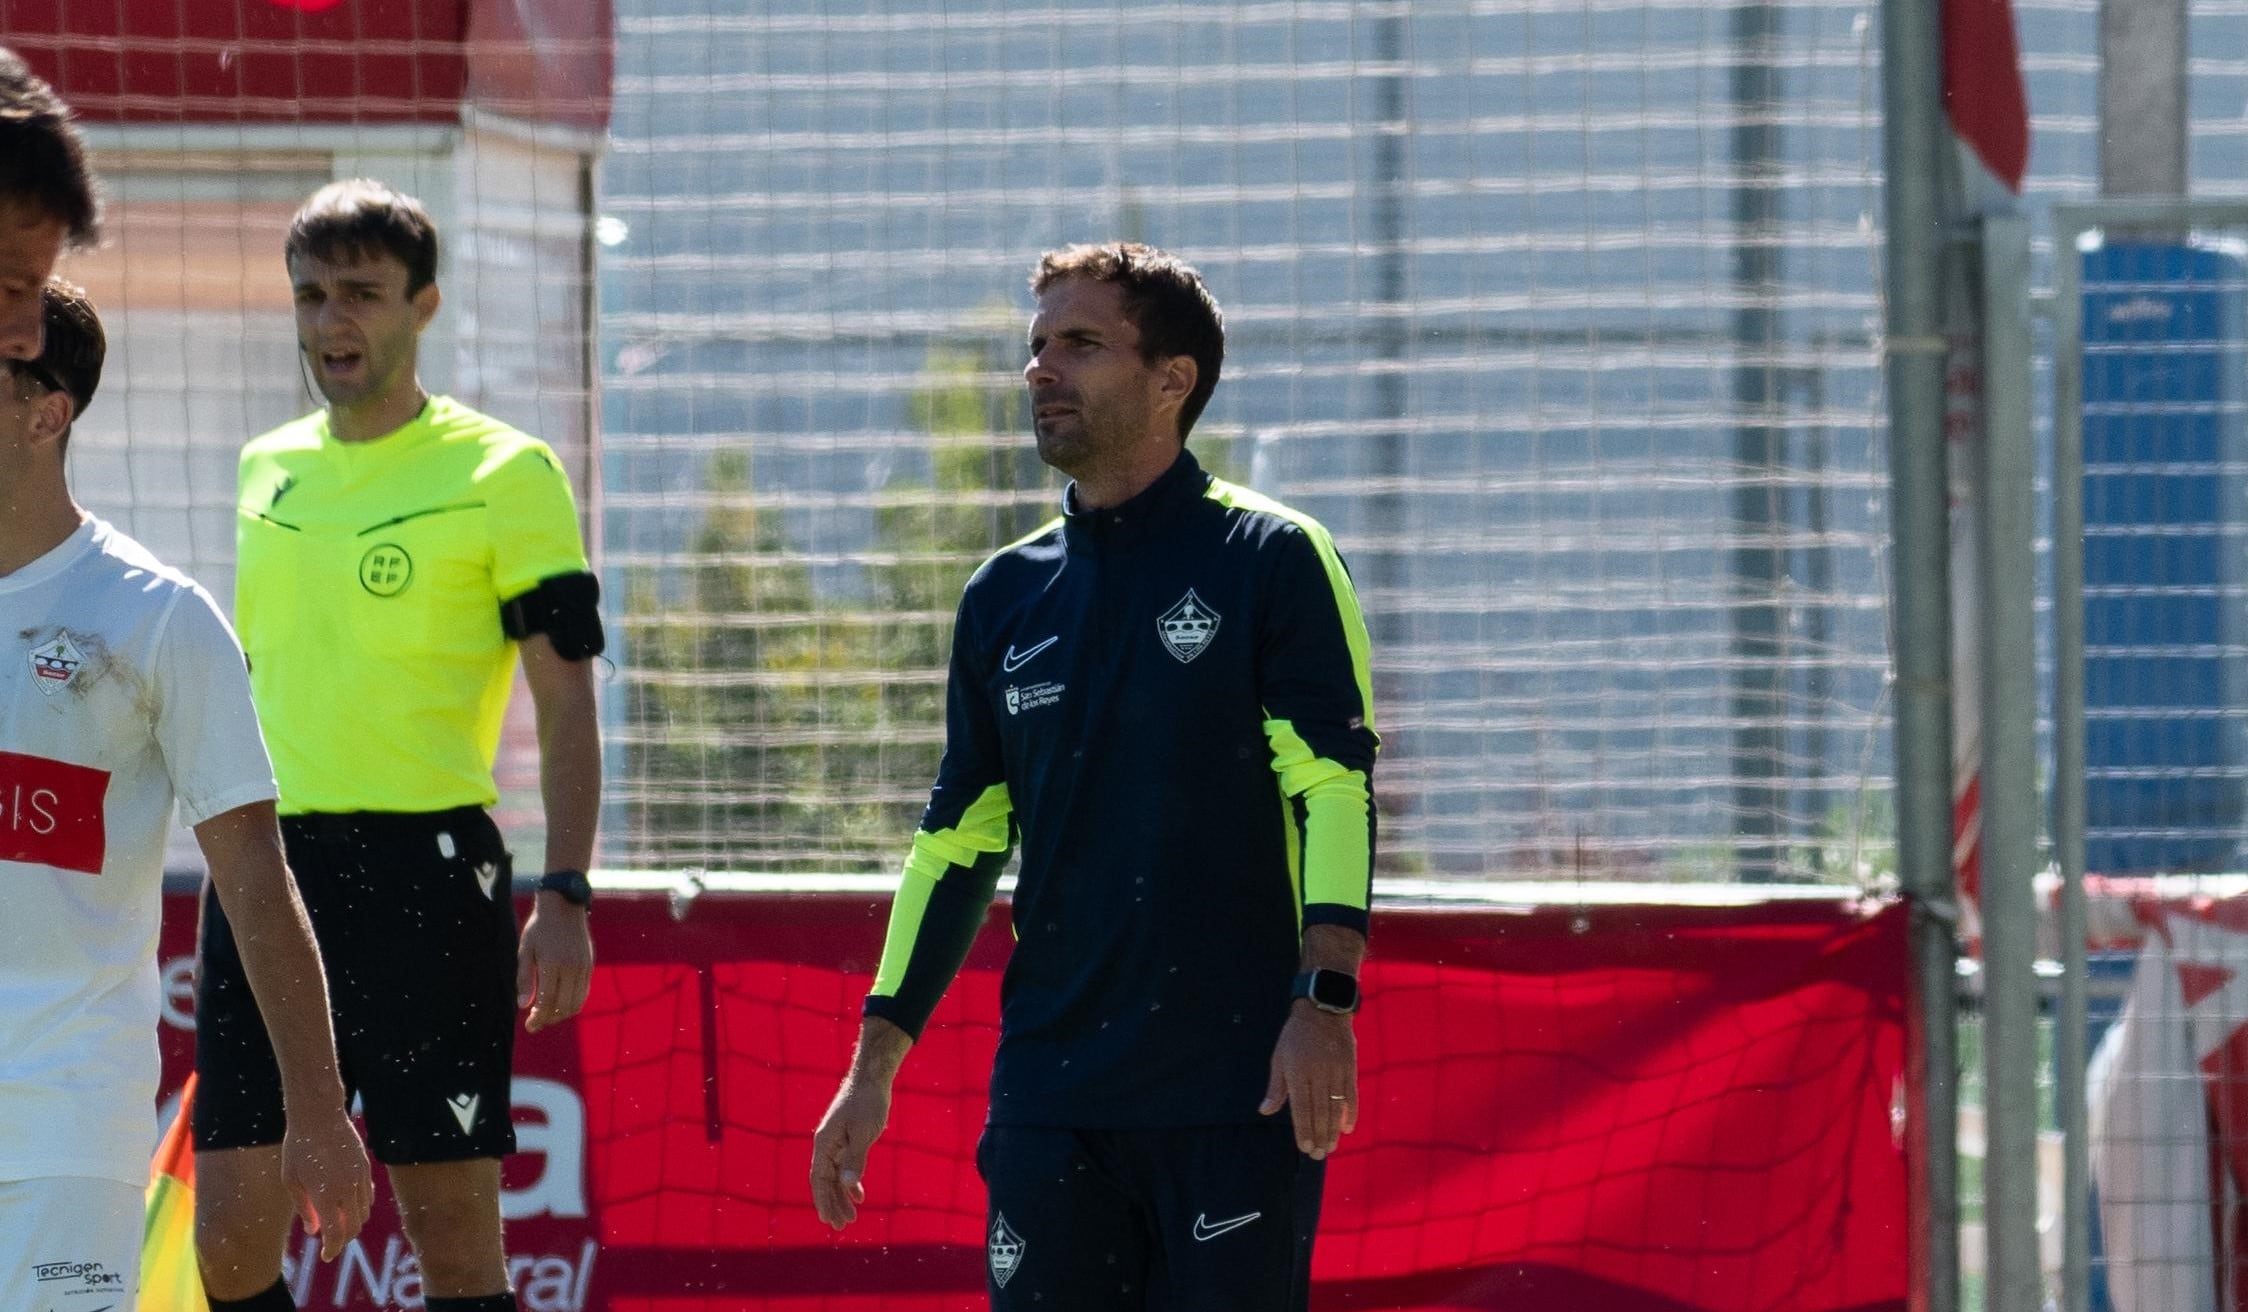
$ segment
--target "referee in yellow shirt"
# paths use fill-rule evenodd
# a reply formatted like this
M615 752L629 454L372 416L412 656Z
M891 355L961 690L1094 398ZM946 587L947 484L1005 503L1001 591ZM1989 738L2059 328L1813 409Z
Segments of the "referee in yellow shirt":
M285 247L302 358L327 407L249 442L239 463L237 620L275 769L287 851L326 962L343 1076L363 1105L370 1148L387 1169L432 1312L513 1312L499 1211L500 1159L515 1148L510 1099L514 1009L528 1005L530 1030L568 1019L584 1004L592 972L588 881L600 792L599 740L590 660L605 643L568 479L546 444L419 385L417 342L439 309L437 233L420 202L366 179L323 187L294 216ZM198 997L197 1242L211 1308L282 1312L293 1305L280 1276L292 1205L281 1178L281 1088L227 917L206 897ZM536 705L548 836L536 907L516 936L510 857L486 809L497 800L492 770L518 653Z

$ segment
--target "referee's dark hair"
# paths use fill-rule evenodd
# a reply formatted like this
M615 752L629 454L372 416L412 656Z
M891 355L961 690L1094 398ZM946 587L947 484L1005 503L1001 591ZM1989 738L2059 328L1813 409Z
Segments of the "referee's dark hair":
M409 297L435 281L439 260L437 229L420 201L376 180L358 178L329 183L309 197L292 219L284 247L285 260L303 253L338 264L385 252L402 261L408 273L406 292Z
M0 45L0 211L15 209L19 214L61 222L69 246L89 247L99 238L99 199L82 140L69 108L16 52Z
M1116 242L1098 245L1076 245L1043 254L1029 284L1034 295L1041 295L1055 283L1076 277L1120 285L1125 314L1139 332L1142 363L1180 355L1190 356L1197 365L1197 382L1179 410L1179 432L1183 442L1204 409L1219 380L1224 352L1223 313L1194 267L1163 251L1137 242Z

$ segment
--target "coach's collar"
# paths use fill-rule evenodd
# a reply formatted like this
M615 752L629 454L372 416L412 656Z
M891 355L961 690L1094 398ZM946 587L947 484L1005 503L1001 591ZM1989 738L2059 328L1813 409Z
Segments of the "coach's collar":
M1154 534L1179 506L1201 497L1210 480L1190 451L1182 450L1172 466L1152 484L1118 506L1089 510L1080 508L1074 481L1064 491L1065 534L1070 545L1077 550L1132 546Z

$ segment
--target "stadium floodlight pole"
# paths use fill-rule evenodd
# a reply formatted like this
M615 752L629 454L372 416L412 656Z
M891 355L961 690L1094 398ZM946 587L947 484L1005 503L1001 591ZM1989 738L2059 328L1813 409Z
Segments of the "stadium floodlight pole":
M1938 0L1882 0L1882 39L1884 105L1886 312L1884 341L1891 447L1892 589L1898 866L1904 893L1912 906L1911 949L1916 1007L1915 1042L1908 1053L1910 1110L1918 1126L1911 1179L1919 1209L1909 1228L1915 1312L1957 1312L1959 1290L1954 926L1956 921L1951 858L1951 667L1948 501L1943 420L1945 343L1940 328L1941 259L1946 226L1940 200L1942 134Z

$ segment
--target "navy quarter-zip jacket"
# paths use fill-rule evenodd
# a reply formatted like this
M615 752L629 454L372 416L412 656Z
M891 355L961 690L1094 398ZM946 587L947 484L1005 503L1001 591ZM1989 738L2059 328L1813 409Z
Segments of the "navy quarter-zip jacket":
M991 1088L992 1124L1135 1129L1256 1120L1307 923L1366 929L1375 827L1369 784L1376 751L1367 632L1346 570L1321 524L1269 499L1210 476L1184 451L1170 471L1129 502L1100 512L1075 510L987 560L968 583L958 612L950 667L945 754L893 906L885 949L865 1010L917 1036L963 961L1018 837L1023 857L1011 910L1016 942L1003 979L1001 1035Z

